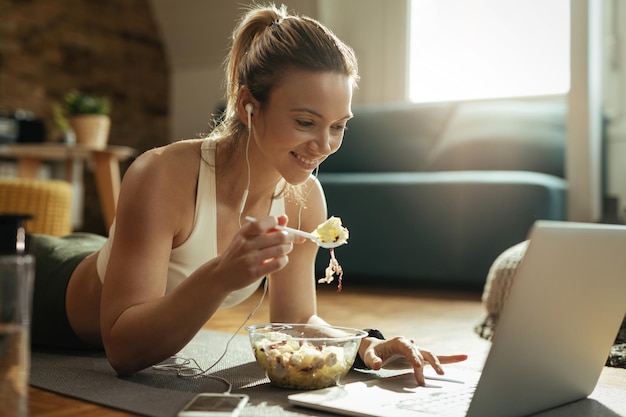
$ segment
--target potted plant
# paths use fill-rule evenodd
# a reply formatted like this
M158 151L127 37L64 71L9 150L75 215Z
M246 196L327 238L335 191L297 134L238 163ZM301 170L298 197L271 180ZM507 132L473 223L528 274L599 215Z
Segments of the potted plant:
M63 98L62 107L70 126L74 132L77 145L99 149L103 149L107 146L110 129L110 114L111 106L110 101L107 97L91 95L74 89L67 92Z

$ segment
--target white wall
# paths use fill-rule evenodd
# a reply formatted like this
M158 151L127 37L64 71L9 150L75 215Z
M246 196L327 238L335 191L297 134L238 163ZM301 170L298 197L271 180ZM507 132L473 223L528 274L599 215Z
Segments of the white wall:
M173 141L185 138L197 137L198 133L206 132L212 114L223 98L224 69L222 65L227 53L233 29L249 2L242 1L206 0L150 0L155 19L162 33L169 60L171 77L170 88L170 103L171 121L170 134ZM284 4L291 10L314 17L317 15L317 0L284 0L275 2L277 5Z
M603 0L604 11L603 30L605 48L603 50L603 106L610 121L608 128L607 159L607 194L617 197L620 203L619 213L622 221L626 221L626 29L626 3L622 0Z
M240 3L215 0L150 0L154 16L163 38L170 67L170 112L171 116L170 135L172 141L196 137L198 133L206 131L212 113L223 96L220 87L223 80L223 72L221 65L226 53L230 37L241 8Z
M602 168L601 164L602 136L601 116L602 78L601 56L602 52L602 2L594 0L572 0L571 5L571 85L568 101L567 139L565 157L565 174L569 184L568 197L568 219L573 221L594 222L602 219Z
M206 67L182 67L172 72L171 81L171 95L170 102L172 141L183 139L197 138L202 134L207 133L211 117L224 95L223 86L223 68L208 66Z
M352 47L357 55L361 80L359 89L354 94L354 103L374 103L407 100L407 84L408 62L406 54L408 48L407 37L409 13L408 12L408 0L319 0L319 20L329 26L337 36Z

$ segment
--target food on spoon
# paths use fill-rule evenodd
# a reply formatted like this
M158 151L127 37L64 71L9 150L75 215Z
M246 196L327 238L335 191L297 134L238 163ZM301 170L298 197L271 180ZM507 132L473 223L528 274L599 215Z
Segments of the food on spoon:
M338 243L345 244L349 236L348 229L342 226L341 218L332 216L330 218L318 226L312 233L319 241L326 243Z
M318 226L316 230L311 233L321 242L330 243L335 242L343 244L347 243L349 235L348 229L342 226L341 218L332 216L327 220ZM330 260L329 265L325 270L325 277L318 280L318 283L331 283L334 279L334 275L338 275L338 292L341 292L342 288L343 269L335 257L334 249L330 248Z

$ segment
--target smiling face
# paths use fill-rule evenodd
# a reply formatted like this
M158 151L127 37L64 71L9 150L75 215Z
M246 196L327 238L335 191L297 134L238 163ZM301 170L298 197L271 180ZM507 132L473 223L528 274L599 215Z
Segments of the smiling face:
M290 184L299 184L304 182L315 168L331 154L337 151L341 144L347 121L352 117L351 104L353 81L351 77L340 73L326 72L295 71L286 76L272 92L267 102L258 113L259 117L253 119L255 144L266 161Z

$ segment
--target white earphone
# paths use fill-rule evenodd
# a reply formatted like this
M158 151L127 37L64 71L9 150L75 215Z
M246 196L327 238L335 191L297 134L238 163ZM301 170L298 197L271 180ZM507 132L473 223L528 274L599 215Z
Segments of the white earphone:
M245 154L246 158L247 172L248 176L247 185L244 191L240 205L239 213L241 219L241 214L243 213L248 196L251 178L249 156L248 151L249 153L250 134L251 136L252 128L251 119L254 108L252 103L248 103L244 106L247 113L248 129L248 135L246 145L246 150ZM241 220L240 225L241 227Z

